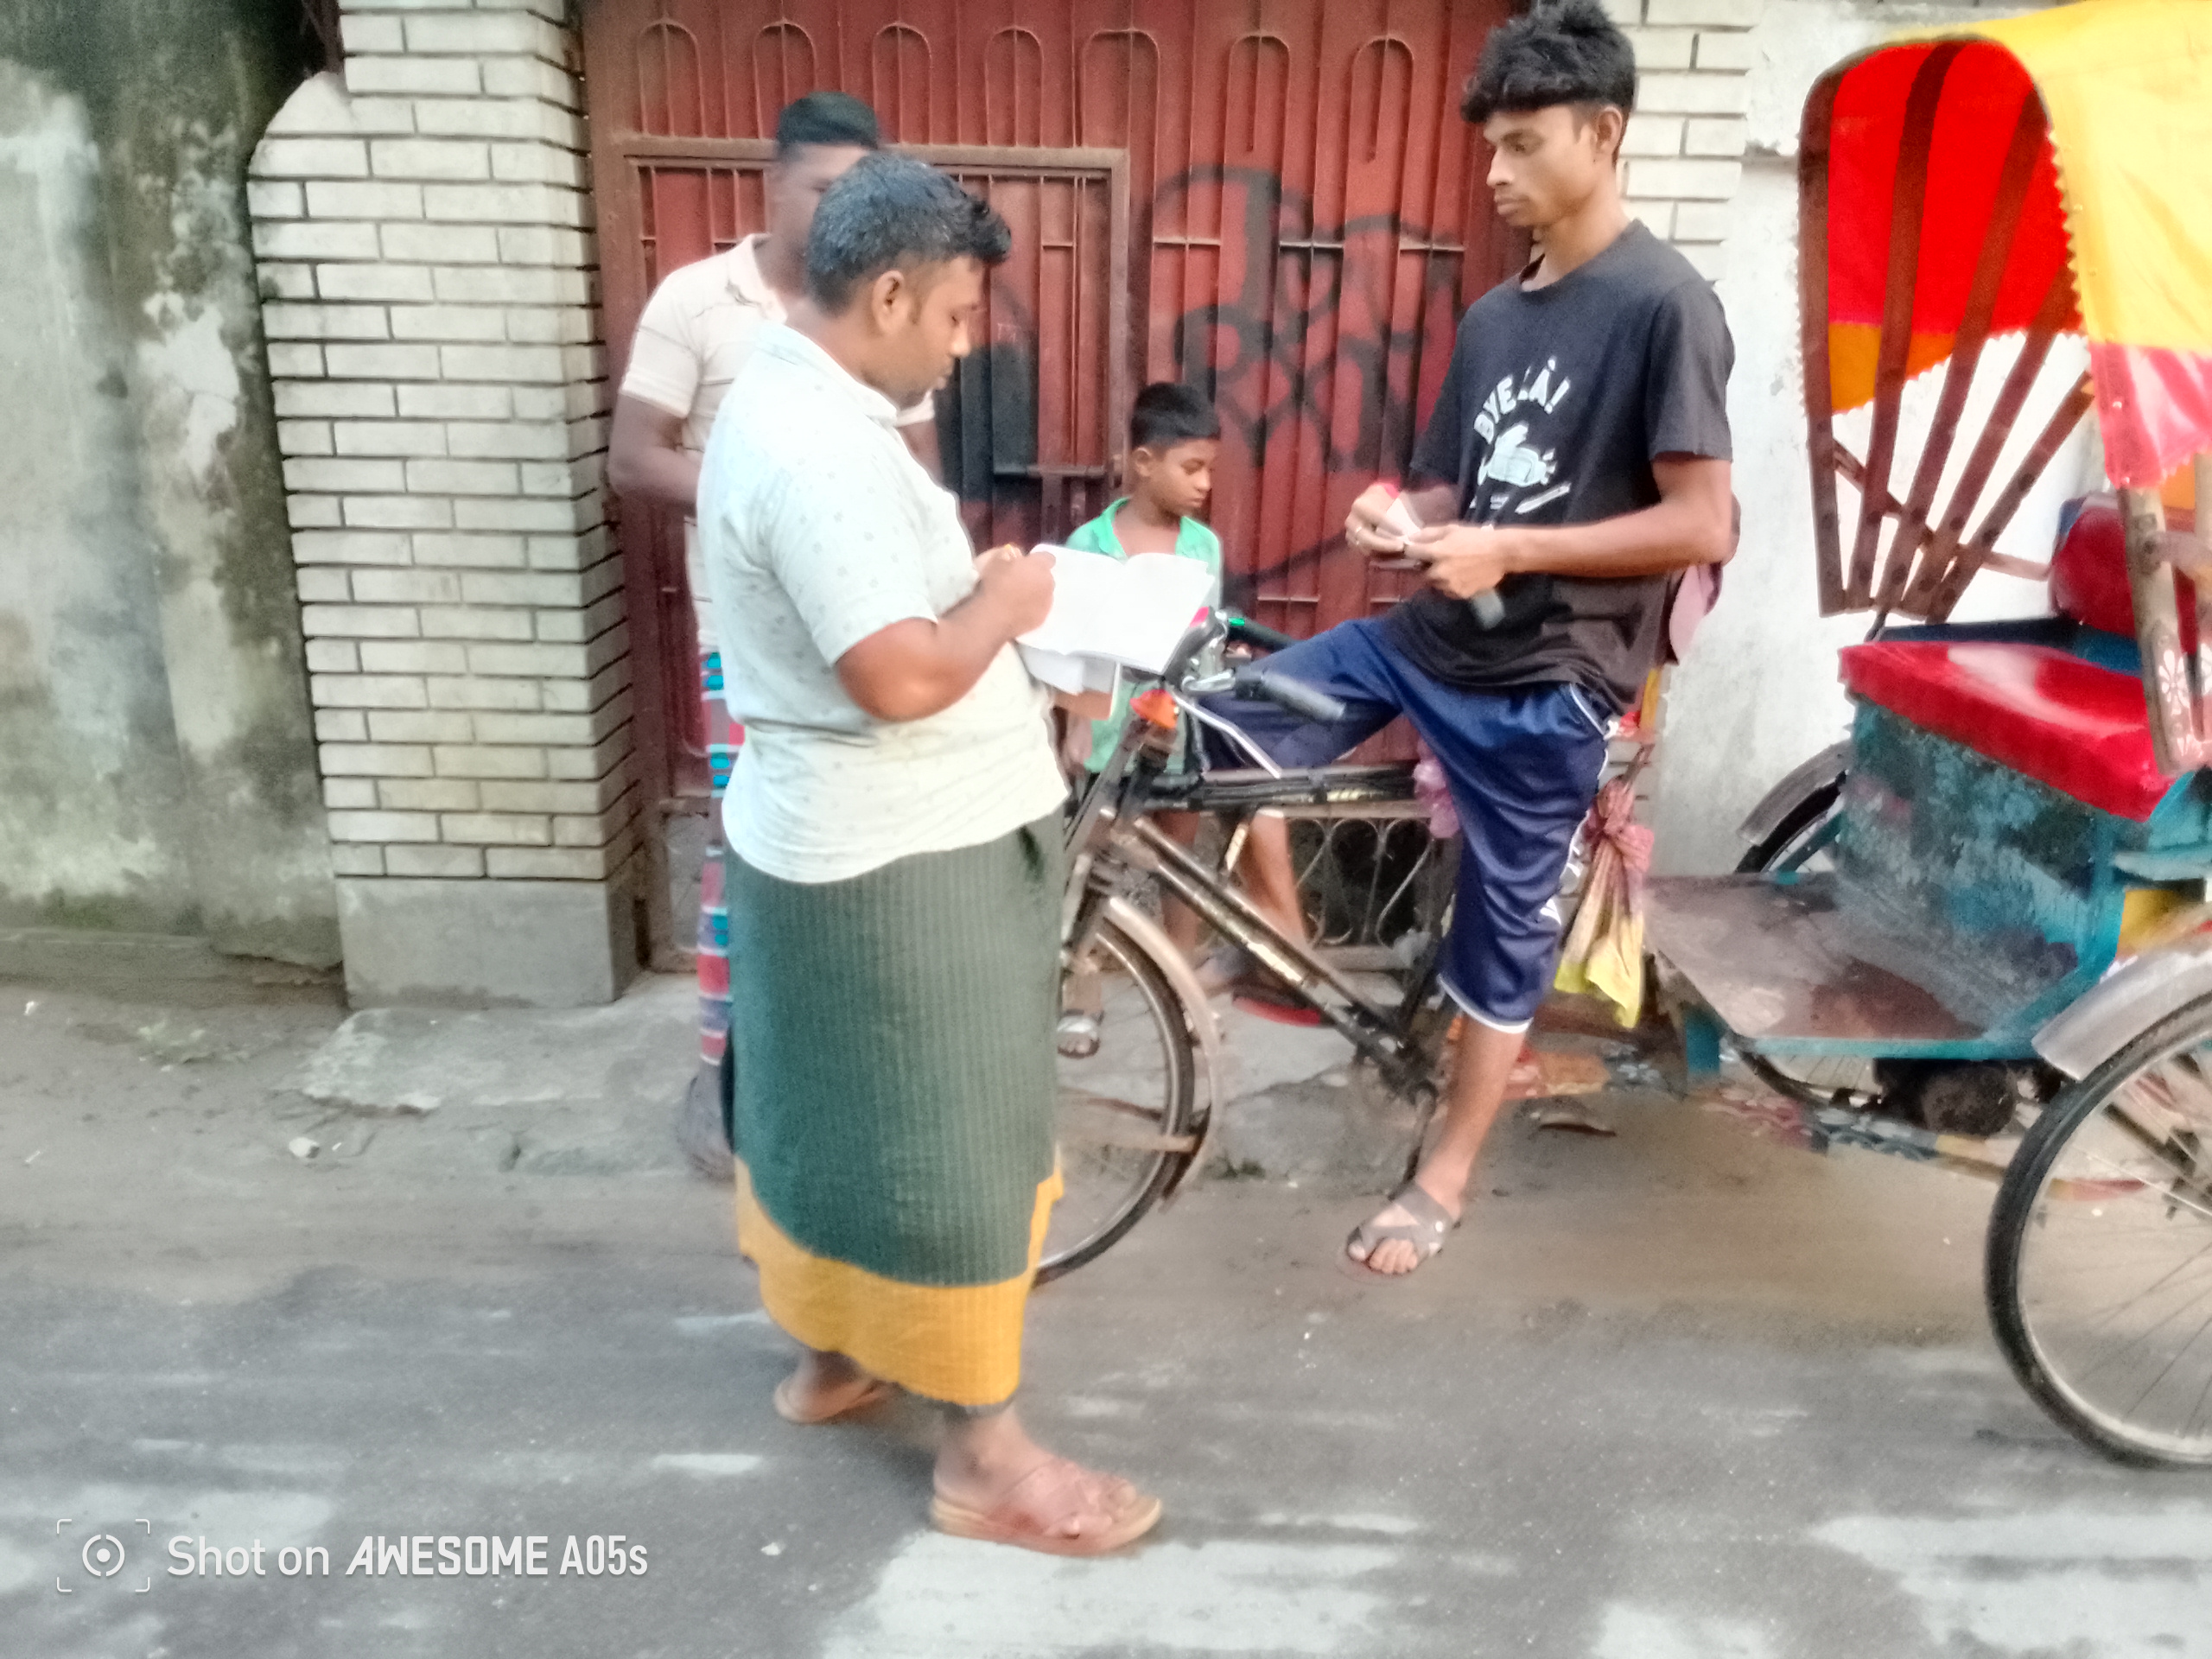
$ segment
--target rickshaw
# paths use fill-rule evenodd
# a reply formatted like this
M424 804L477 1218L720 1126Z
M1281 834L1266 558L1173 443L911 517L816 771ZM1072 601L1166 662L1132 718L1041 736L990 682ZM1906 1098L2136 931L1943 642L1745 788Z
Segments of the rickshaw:
M1866 1146L1996 1179L1984 1281L1997 1339L2020 1382L2060 1423L2097 1449L2131 1463L2212 1465L2212 551L2193 513L2212 488L2212 14L2202 0L2089 0L2037 14L1904 37L1829 69L1806 102L1800 163L1802 346L1821 613L1872 613L1872 632L1839 663L1854 709L1849 738L1791 772L1751 815L1736 874L1652 880L1643 890L1654 981L1694 1086L1750 1074L1808 1144ZM1140 891L1167 892L1240 944L1344 1037L1421 1133L1450 1013L1434 984L1441 859L1375 861L1397 929L1349 963L1282 938L1226 880L1236 842L1210 862L1164 836L1142 815L1175 806L1236 822L1254 810L1404 823L1422 816L1408 767L1175 774L1166 757L1230 677L1198 671L1221 640L1287 644L1236 619L1215 619L1185 641L1072 822L1064 959L1061 1145L1071 1195L1046 1251L1047 1275L1094 1258L1182 1181L1218 1123L1220 1033L1205 994ZM1999 539L2093 409L2110 492L2069 502L2047 561L1999 550ZM2050 613L1994 623L1950 620L1974 576L1987 570L2047 584ZM1240 690L1296 708L1315 695L1251 665Z
M1710 1075L1726 1052L1802 1111L1806 1132L1986 1172L2000 1179L1986 1246L1985 1290L1998 1341L2021 1383L2067 1429L2123 1461L2212 1465L2212 550L2192 509L2212 488L2212 7L2193 0L2094 0L1904 40L1848 60L1821 77L1804 107L1800 160L1802 337L1821 613L1872 613L1869 638L1840 653L1853 714L1848 742L1802 766L1751 817L1745 870L1731 877L1662 879L1648 888L1647 942L1694 1071ZM2092 409L2112 493L2069 502L2047 564L1998 553L1997 538ZM1997 623L1949 620L1971 579L1991 569L2047 582L2051 614ZM2087 369L2043 410L2029 407L2067 336L2086 343ZM1917 457L1906 465L1907 406L1934 400ZM1861 454L1846 444L1838 416L1870 408Z

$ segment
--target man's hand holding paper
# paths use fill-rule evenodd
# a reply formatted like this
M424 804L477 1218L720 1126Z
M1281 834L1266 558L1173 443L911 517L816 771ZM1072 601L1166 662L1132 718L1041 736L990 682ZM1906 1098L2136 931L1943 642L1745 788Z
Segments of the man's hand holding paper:
M1052 555L1045 550L1027 556L1009 545L980 556L977 563L980 592L991 602L1004 605L1011 625L1019 630L1033 627L1048 617L1057 588Z

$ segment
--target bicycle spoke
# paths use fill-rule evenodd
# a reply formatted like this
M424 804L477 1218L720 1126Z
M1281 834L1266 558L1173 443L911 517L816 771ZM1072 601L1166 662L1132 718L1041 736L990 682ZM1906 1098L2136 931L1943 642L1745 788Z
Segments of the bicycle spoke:
M2212 1402L2212 1367L2208 1367L2206 1382L2182 1431L2185 1439L2194 1435L2197 1423L2205 1414L2208 1402Z
M2181 1300L2122 1343L2110 1348L2072 1376L2074 1389L2085 1389L2097 1376L2112 1376L2117 1383L2117 1367L2139 1355L2147 1363L2155 1363L2164 1344L2160 1336L2212 1299L2212 1281L2205 1278L2204 1268L2212 1268L2212 1239L2209 1239L2180 1259L2166 1265L2164 1272L2126 1299L2113 1304L2069 1343L2069 1348L2088 1344L2133 1312L2148 1312L2160 1294L2179 1294ZM2199 1219L2212 1219L2212 1211L2165 1184L2152 1186L2093 1145L2078 1151L2082 1164L2109 1181L2126 1181L2129 1189L2125 1201L2154 1201L2168 1207L2168 1214L2180 1212ZM2212 1326L2212 1314L2206 1314L2184 1341L2172 1350L2119 1415L2132 1422ZM2175 1238L2172 1224L2133 1224L2130 1225L2094 1225L2092 1219L2075 1209L2073 1231L2085 1237L2091 1227L2099 1243L2131 1239ZM2116 1102L2108 1102L2096 1122L2111 1122L2132 1141L2175 1173L2169 1141L2157 1141ZM2187 1421L2193 1426L2212 1389L2212 1376L2209 1376ZM2084 1268L2101 1268L2107 1274L2125 1264L2107 1259L2100 1263L2084 1263ZM2153 1089L2129 1090L2139 1111ZM2030 1299L2050 1310L2054 1300L2048 1294ZM2037 1279L2047 1279L2044 1272L2037 1272ZM2038 1211L2049 1217L2049 1207Z
M2179 1362L2212 1325L2212 1313L2209 1313L2189 1338L2152 1379L2128 1409L2131 1415L2139 1410Z
M2093 1274L2109 1276L2116 1268L2124 1268L2129 1265L2152 1266L2167 1259L2166 1253L2141 1252L2133 1256L2095 1262L2080 1262L2061 1267L2038 1268L2038 1277L2064 1279L2069 1277ZM2183 1268L2192 1266L2212 1267L2212 1262L2194 1261L2182 1264Z
M2158 1332L2180 1316L2212 1296L2212 1286L2208 1286L2205 1289L2163 1317L2119 1348L2112 1351L2081 1375L2083 1379L2094 1375L2119 1357L2149 1343Z
M2212 1240L2171 1268L2158 1279L2126 1301L2109 1310L2103 1319L2092 1326L2088 1334L2094 1335L2138 1303L2153 1294L2162 1287L2212 1253Z
M2156 1189L2161 1192L2164 1201L2171 1203L2208 1221L2212 1221L2212 1207L2183 1197L2181 1193L2164 1187ZM2107 1169L2119 1173L2125 1173L2120 1166L2095 1153L2089 1153L2088 1157L2105 1165Z

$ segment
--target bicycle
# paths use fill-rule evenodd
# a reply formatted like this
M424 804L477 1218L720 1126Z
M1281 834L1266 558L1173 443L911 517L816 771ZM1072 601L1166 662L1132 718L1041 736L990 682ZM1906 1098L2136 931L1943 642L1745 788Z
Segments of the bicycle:
M1198 664L1225 642L1269 652L1294 641L1243 619L1216 613L1187 632L1157 683L1135 696L1117 748L1083 795L1067 829L1057 1129L1065 1189L1039 1264L1040 1284L1094 1260L1173 1192L1204 1156L1219 1118L1223 1039L1198 974L1144 905L1148 890L1182 902L1230 944L1247 952L1289 998L1344 1036L1380 1085L1413 1107L1415 1122L1408 1177L1438 1097L1436 1073L1452 1015L1436 976L1452 883L1452 849L1417 861L1383 906L1412 920L1394 943L1330 957L1285 934L1229 880L1251 816L1264 810L1304 819L1422 817L1409 764L1282 769L1197 699L1215 692L1268 700L1310 719L1341 718L1340 704L1255 661L1231 672L1201 674ZM1199 725L1216 728L1257 764L1253 768L1171 771L1179 738ZM1150 819L1161 810L1211 815L1232 827L1217 865L1177 843Z

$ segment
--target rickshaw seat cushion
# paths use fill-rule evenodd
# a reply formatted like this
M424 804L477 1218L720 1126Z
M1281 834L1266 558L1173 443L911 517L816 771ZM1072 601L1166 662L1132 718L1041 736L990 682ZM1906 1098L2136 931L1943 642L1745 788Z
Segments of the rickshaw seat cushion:
M2100 493L2068 504L2060 537L2050 564L2049 589L2053 610L2088 627L2133 639L2136 631L2125 547L2125 521L2115 496ZM2196 650L2195 601L2176 575L2177 598L2184 651Z
M1849 692L1949 741L2091 806L2135 822L2148 821L2172 784L2155 765L2140 680L2046 645L2003 642L1878 641L1845 648L1840 653L1841 676Z

